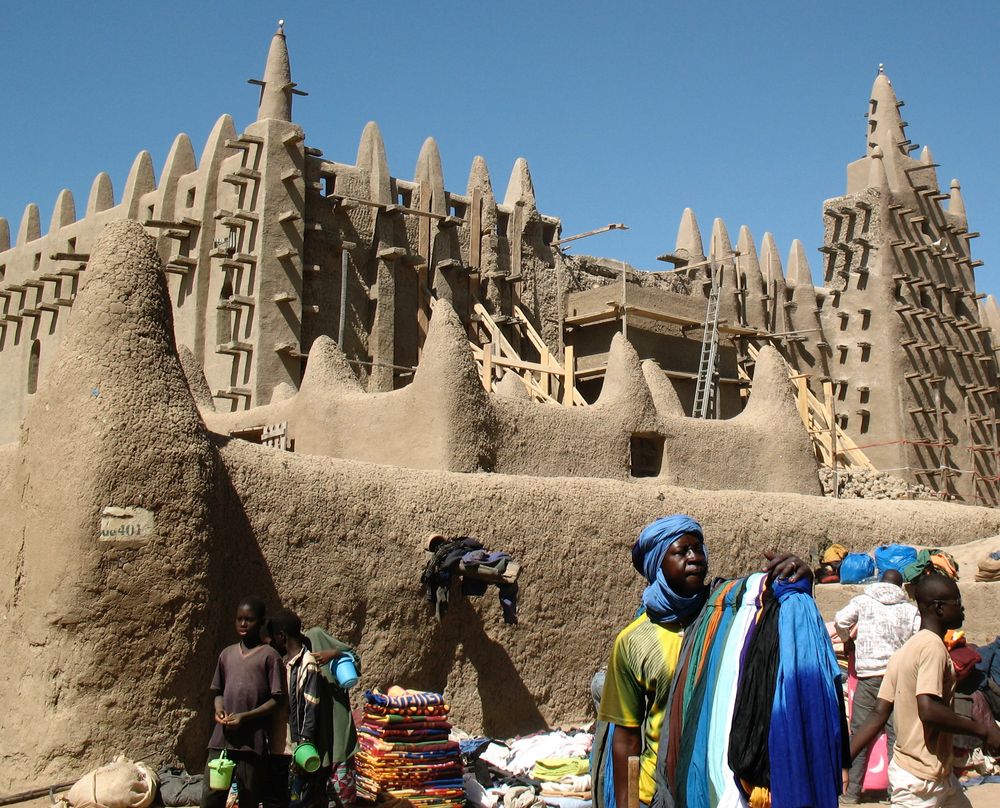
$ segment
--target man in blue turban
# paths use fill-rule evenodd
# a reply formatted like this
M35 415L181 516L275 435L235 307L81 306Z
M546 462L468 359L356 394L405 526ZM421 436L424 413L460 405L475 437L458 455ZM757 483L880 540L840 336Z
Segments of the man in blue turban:
M642 596L643 612L615 638L599 712L599 720L615 724L611 751L616 806L627 807L627 761L630 756L640 756L640 802L647 806L651 803L655 789L655 771L659 739L671 683L681 649L684 628L693 622L706 602L710 588L707 584L708 555L701 526L690 515L674 514L656 520L643 529L632 549L633 565L649 582ZM767 563L764 569L771 579L788 578L793 581L812 574L808 566L796 556L785 553L765 553Z

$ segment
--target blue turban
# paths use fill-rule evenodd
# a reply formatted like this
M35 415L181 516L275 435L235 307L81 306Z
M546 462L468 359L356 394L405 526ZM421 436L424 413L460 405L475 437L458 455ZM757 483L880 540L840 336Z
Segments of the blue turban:
M692 534L700 540L706 560L708 556L701 525L688 515L676 514L660 518L645 527L640 534L632 549L633 566L650 582L643 594L643 604L651 621L659 624L677 622L699 611L706 600L706 593L701 592L691 596L681 596L672 590L662 573L662 562L669 546L686 534Z

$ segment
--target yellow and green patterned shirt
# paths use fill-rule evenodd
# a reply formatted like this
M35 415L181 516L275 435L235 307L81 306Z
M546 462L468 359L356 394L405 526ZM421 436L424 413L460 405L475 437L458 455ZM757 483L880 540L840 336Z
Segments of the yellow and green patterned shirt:
M659 738L668 696L683 640L683 631L677 628L668 628L653 624L644 613L618 634L613 646L599 712L599 719L625 727L642 728L644 739L640 760L640 801L647 805L652 801L655 788L655 772Z

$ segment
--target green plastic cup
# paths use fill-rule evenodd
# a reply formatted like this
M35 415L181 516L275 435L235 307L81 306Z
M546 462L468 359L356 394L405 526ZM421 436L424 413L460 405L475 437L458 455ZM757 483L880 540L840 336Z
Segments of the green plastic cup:
M307 742L298 744L295 749L293 755L294 762L307 773L315 772L319 768L321 761L318 751L313 744Z
M224 750L219 757L210 761L208 765L209 771L209 785L211 790L222 791L227 791L231 785L233 772L235 767L235 762L227 758Z

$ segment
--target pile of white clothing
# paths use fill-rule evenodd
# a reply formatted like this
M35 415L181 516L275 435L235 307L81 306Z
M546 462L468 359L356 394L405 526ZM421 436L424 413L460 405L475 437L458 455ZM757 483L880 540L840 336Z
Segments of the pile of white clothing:
M480 759L514 775L522 776L527 775L532 771L539 760L551 758L589 758L594 735L583 731L569 733L559 730L550 732L541 732L507 741L505 745L493 743L480 755Z

